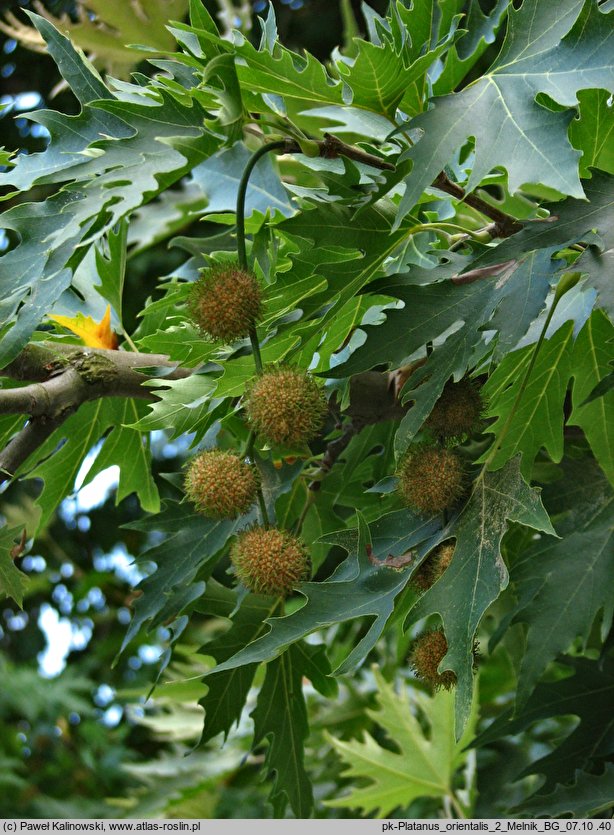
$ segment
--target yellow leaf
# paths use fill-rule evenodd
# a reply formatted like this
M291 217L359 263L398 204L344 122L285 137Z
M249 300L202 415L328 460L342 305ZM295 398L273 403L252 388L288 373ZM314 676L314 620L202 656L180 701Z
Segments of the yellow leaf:
M116 349L118 345L117 337L110 325L110 305L108 305L101 321L97 323L89 316L79 313L74 317L51 315L47 317L68 329L81 338L86 346L107 349Z

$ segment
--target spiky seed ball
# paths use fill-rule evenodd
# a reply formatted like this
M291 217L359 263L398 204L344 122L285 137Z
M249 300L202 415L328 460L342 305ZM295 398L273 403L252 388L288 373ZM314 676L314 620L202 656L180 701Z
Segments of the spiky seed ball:
M192 285L188 299L188 307L193 318L202 333L214 339L229 342L247 336L260 317L262 309L261 291L257 278L250 272L243 270L235 263L215 265L202 270L200 278Z
M442 688L449 689L456 684L457 678L455 673L449 669L438 673L438 667L448 651L448 643L442 628L422 634L415 642L411 657L412 666L419 677L436 689Z
M327 409L326 400L321 390L311 376L300 370L282 367L269 370L255 380L248 390L245 407L250 425L260 435L271 443L293 447L301 446L316 435L323 425Z
M421 446L405 455L398 472L400 492L408 506L420 513L438 513L454 504L463 493L463 469L461 459L453 451L437 446Z
M440 397L426 421L426 425L433 434L439 437L446 438L462 436L469 434L475 430L479 423L483 408L483 404L478 386L473 380L464 379L456 383L450 380L446 384Z
M256 500L259 481L257 470L242 460L234 453L213 449L201 453L193 458L188 467L185 478L184 486L187 496L195 505L197 510L207 516L218 519L233 518L246 512Z
M451 561L455 548L454 544L448 543L444 543L436 548L419 567L412 577L411 582L414 587L420 591L426 591L437 581L448 567Z
M240 533L232 548L230 557L238 578L247 588L256 593L283 596L288 595L296 584L309 578L311 569L310 559L306 547L302 541L285 531L275 528L267 529L260 527L255 527Z

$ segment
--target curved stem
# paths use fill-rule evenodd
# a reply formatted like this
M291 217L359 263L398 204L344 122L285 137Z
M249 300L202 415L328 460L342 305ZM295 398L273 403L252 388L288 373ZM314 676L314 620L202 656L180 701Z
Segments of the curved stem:
M245 241L245 199L250 176L255 166L262 156L270 152L284 148L287 146L286 140L279 140L262 146L254 152L245 167L240 181L237 195L236 214L237 240L237 249L240 269L248 270L248 265Z
M280 150L287 147L287 140L280 140L263 145L253 153L245 167L242 174L237 194L236 214L237 248L238 259L240 268L247 271L249 268L246 249L245 230L245 204L247 189L252 171L259 160L266 154L273 151ZM255 326L250 329L249 336L257 375L262 374L263 366L259 342Z
M451 791L449 796L448 796L452 807L460 819L466 819L466 815L463 809L455 795L453 791Z
M269 520L263 493L260 487L257 492L257 497L261 516L264 529L269 529Z
M249 335L257 375L263 374L263 365L259 341L255 327L251 327Z
M300 535L307 515L310 509L316 500L317 493L313 486L310 485L307 491L307 495L299 517L295 525L295 531L297 535Z
M483 230L475 231L465 228L455 223L443 222L434 222L432 223L426 223L418 224L409 230L407 234L414 234L423 231L427 231L431 230L445 234L448 230L457 233L461 233L476 240L481 241L484 236Z
M253 454L253 450L256 436L255 431L251 430L248 437L243 455L243 458L251 458Z

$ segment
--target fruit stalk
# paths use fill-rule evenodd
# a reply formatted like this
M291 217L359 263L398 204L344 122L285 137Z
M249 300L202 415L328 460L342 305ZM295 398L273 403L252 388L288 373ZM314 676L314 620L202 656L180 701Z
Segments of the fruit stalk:
M239 185L237 196L236 213L237 245L237 251L240 268L247 271L248 265L245 236L245 199L250 176L257 162L266 154L286 147L286 140L279 140L262 146L254 152L244 169ZM257 374L261 374L263 369L260 347L255 327L251 328L249 335Z

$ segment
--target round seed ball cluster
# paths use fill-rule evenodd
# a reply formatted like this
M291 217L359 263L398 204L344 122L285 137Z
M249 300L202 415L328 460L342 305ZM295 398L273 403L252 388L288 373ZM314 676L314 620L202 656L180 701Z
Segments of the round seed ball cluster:
M186 473L184 485L187 496L195 505L197 510L206 516L217 519L233 518L247 512L256 499L259 482L258 471L233 453L215 449L200 453L190 463Z
M411 658L413 668L418 676L436 689L441 688L449 689L457 683L456 674L450 670L446 670L441 673L438 672L438 667L448 651L448 644L443 630L439 629L422 634L415 642Z
M454 504L463 492L463 469L461 459L451 450L436 446L423 446L410 451L403 460L398 473L399 481L399 489L407 505L419 513L427 514L438 513Z
M413 574L411 582L414 587L421 591L427 591L437 581L448 567L454 554L455 546L450 543L445 543L437 547L419 567L417 571Z
M474 382L468 379L464 379L456 383L450 381L446 384L440 397L426 421L426 425L431 432L438 437L447 438L462 436L469 434L475 430L479 423L483 408L483 404L478 387Z
M249 423L258 434L273 444L295 447L300 446L317 435L323 424L327 409L326 398L312 377L302 371L289 368L278 368L267 371L255 380L249 389L245 406Z
M201 276L192 286L188 301L188 307L193 318L202 333L214 339L229 342L248 336L261 315L262 307L261 291L257 278L250 272L240 269L236 263L216 265L201 271Z
M231 550L230 557L238 579L250 590L256 593L286 597L296 584L309 578L311 570L310 558L303 542L285 531L275 528L267 529L260 527L255 527L240 533Z

